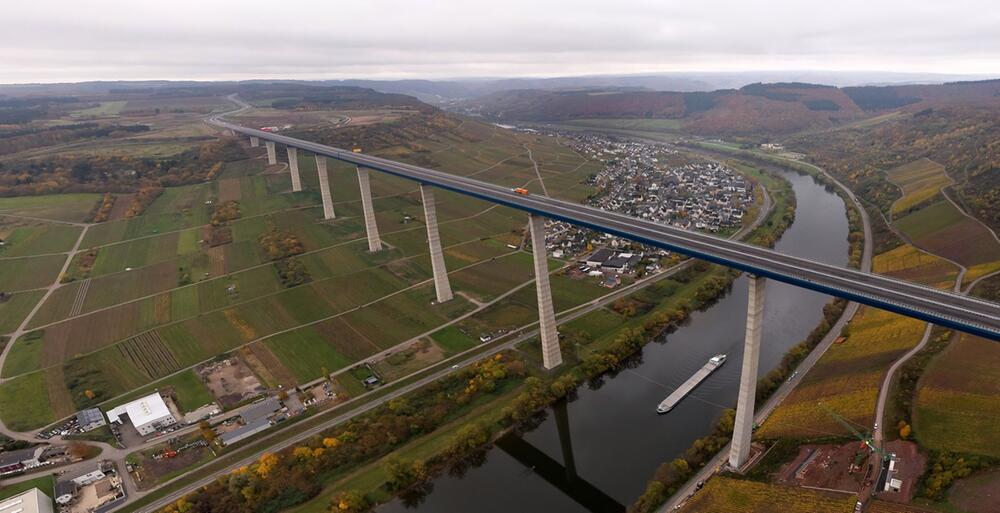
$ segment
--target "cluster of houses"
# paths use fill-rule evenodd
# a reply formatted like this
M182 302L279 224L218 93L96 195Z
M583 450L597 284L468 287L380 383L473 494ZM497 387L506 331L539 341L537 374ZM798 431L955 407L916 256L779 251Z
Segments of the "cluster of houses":
M714 232L740 227L747 210L753 203L753 184L734 171L718 163L695 163L669 167L655 166L655 159L637 159L622 159L609 165L591 179L603 192L593 201L598 207L685 229L695 229Z
M738 173L720 164L707 162L678 165L667 164L669 157L677 152L659 145L630 141L615 141L599 134L559 134L581 155L604 162L603 169L588 179L599 192L587 201L592 206L686 229L714 232L734 231L742 226L743 219L754 200L754 184ZM640 269L643 258L655 260L644 265L649 269L657 267L655 259L669 254L619 237L595 232L559 221L549 221L546 227L546 249L557 259L594 252L587 259L616 254L596 265L582 259L580 270L584 272L621 275Z

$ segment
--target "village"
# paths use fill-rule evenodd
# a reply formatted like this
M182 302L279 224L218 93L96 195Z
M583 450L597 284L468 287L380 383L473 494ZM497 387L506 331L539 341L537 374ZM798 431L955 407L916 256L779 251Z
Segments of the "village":
M586 201L591 206L689 230L698 230L725 236L738 231L754 199L754 184L735 171L715 162L679 163L678 152L663 146L632 141L618 141L592 134L560 133L560 137L581 155L604 162L604 169L589 178L588 183L599 191ZM549 221L546 230L546 247L554 258L579 258L580 265L569 272L602 278L604 286L613 287L621 282L621 276L659 270L659 258L670 256L668 252L649 247L609 234L596 232L558 221Z

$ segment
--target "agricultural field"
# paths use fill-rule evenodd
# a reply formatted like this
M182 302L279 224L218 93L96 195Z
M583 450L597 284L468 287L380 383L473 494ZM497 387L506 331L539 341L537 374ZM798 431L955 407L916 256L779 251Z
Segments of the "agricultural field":
M895 225L918 246L935 254L956 262L970 269L967 282L1000 268L1000 243L982 223L965 215L946 199L921 208L895 221Z
M4 404L4 421L8 429L16 431L23 431L41 428L52 423L58 419L49 400L47 389L46 376L41 373L34 373L21 378L5 382L0 388L0 404ZM18 410L16 416L5 413L16 408Z
M944 289L952 288L958 273L956 266L942 259L909 245L905 244L879 255L873 261L873 272L886 275L905 280Z
M379 226L388 249L376 255L367 254L354 168L330 161L330 178L338 219L322 223L314 158L299 157L305 191L291 195L288 173L265 167L256 159L226 165L216 182L165 189L139 216L92 225L81 246L94 249L84 268L80 256L70 265L69 282L57 289L30 324L39 330L15 342L2 374L10 379L0 389L19 390L28 385L45 395L37 410L7 420L24 428L163 382L163 377L238 347L266 373L268 383L294 384L308 381L411 339L432 335L433 360L475 346L475 339L455 329L437 330L440 325L477 308L466 297L490 300L531 278L531 254L511 250L507 244L521 244L525 215L441 190L437 195L440 230L457 299L441 305L432 305L433 288L423 282L431 277L420 196L412 182L376 174L372 181ZM519 184L538 179L526 154L529 147L553 193L578 198L591 192L580 183L600 166L553 142L468 122L460 136L444 134L407 147L389 148L385 153L401 158L425 159L459 173ZM292 233L307 250L300 258L312 277L312 283L284 290L256 239L272 227ZM239 201L241 217L229 223L233 242L207 249L203 229L219 199ZM589 284L571 283L557 276L552 281L559 308L575 304L574 295L583 292L587 299L605 291ZM534 320L534 289L528 287L511 298L526 323ZM188 386L183 395L205 398ZM394 368L402 372L411 363L398 361ZM427 157L413 150L421 146L432 151ZM88 212L100 197L95 196L87 206Z
M1000 268L1000 241L979 221L967 215L946 198L942 188L952 183L945 171L944 166L925 158L888 171L888 179L902 189L903 196L894 203L891 211L893 223L913 244L934 254L957 263L967 268L966 283Z
M0 215L32 217L47 220L74 222L83 222L99 200L103 197L99 194L78 193L72 194L10 197L0 198Z
M317 327L309 326L285 333L268 338L263 342L274 355L294 376L297 381L291 384L305 383L323 376L323 371L332 373L352 364L355 360L339 352L333 342L326 337Z
M128 101L105 101L94 107L78 110L70 113L70 116L76 118L86 118L90 119L95 118L117 116L125 107Z
M59 273L66 259L65 255L52 255L25 257L0 260L0 291L8 292L41 288L50 285L59 277Z
M707 482L681 510L685 513L769 513L777 512L788 513L850 513L854 511L856 497L852 494L825 492L797 487L788 487L757 482L720 477L715 477Z
M891 213L894 218L901 214L905 214L915 207L921 205L940 193L941 188L951 183L950 178L946 175L944 166L927 158L925 158L897 167L887 172L888 179L901 189L903 197L896 201L892 207Z
M0 213L0 239L3 243L0 247L0 258L7 258L66 252L72 249L82 230L79 226L31 221L10 217L5 217Z
M1000 424L1000 383L995 379L996 369L1000 367L1000 348L996 343L961 333L946 350L935 358L925 371L919 383L914 406L914 433L921 446L932 449L1000 457L1000 432L995 427Z
M653 119L639 118L617 119L610 118L608 119L598 118L600 119L576 119L569 121L564 121L562 124L575 127L594 128L607 128L638 131L667 132L675 132L683 129L683 121L678 119Z
M830 348L804 378L801 383L775 410L756 433L761 438L795 437L802 438L846 435L842 426L830 415L818 406L820 402L838 414L861 425L870 425L873 421L879 388L886 369L895 359L918 343L924 335L926 323L870 307L862 307L848 326L845 341ZM873 261L873 269L895 276L950 288L947 278L954 275L954 268L949 272L940 259L903 246L892 251L877 255Z
M431 337L436 345L439 347L449 356L462 352L475 346L479 342L470 336L464 333L456 327L452 326L448 326L432 334Z
M879 500L875 499L869 503L868 512L871 513L931 513L933 510L924 509L916 506Z
M44 294L44 290L16 293L5 299L0 300L0 334L14 331L22 322L31 310Z

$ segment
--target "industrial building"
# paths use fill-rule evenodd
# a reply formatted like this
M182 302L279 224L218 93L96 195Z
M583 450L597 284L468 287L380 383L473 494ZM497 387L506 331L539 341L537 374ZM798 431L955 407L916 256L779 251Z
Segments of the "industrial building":
M158 392L107 411L107 417L111 423L123 423L120 417L126 414L140 435L148 435L178 422L177 421Z
M51 499L37 488L33 488L22 493L6 499L0 500L0 513L53 513L53 504Z
M88 432L103 426L107 424L104 416L98 408L88 408L77 413L76 418L77 428L81 433Z
M231 445L267 429L271 426L270 416L282 409L282 405L280 401L277 397L272 396L249 407L240 414L243 425L232 431L222 433L219 437L220 442L224 445Z

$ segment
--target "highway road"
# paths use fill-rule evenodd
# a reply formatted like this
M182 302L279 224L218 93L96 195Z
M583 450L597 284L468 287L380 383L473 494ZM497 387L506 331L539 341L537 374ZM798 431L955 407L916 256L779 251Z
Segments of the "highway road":
M608 233L816 291L916 318L1000 342L1000 305L990 302L878 275L782 254L772 250L594 208L537 195L520 195L504 187L435 170L249 128L226 122L216 116L209 119L210 123L234 132L293 147L348 163L380 171L536 214Z

